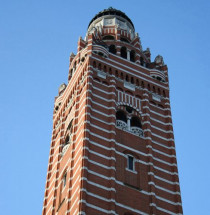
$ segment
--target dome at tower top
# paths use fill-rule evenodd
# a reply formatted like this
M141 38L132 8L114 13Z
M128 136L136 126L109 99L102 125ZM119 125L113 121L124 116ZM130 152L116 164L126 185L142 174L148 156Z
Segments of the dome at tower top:
M99 18L105 16L109 15L121 17L122 18L129 22L132 26L134 30L134 26L132 22L128 16L126 14L119 10L115 9L111 7L107 8L109 9L105 9L94 16L94 17L90 22L88 26L88 29L92 23Z

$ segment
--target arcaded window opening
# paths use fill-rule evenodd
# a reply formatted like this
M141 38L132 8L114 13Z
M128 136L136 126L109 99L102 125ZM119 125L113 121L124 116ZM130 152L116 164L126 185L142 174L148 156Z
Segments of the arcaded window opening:
M135 127L142 128L141 122L139 118L135 116L131 118L131 127Z
M70 138L68 134L67 137L66 137L64 145L66 145L70 143Z
M94 60L93 64L93 68L96 68L96 62Z
M125 38L121 37L120 40L123 42L129 43L129 40Z
M129 82L129 78L127 74L126 77L126 81Z
M140 64L143 66L145 66L145 62L143 58L144 57L140 57Z
M115 45L110 45L109 48L109 52L110 52L114 54L116 54L116 49Z
M121 50L121 57L127 59L127 51L126 47L122 47Z
M103 37L103 40L115 40L114 36L110 35L107 35Z
M135 51L133 49L130 53L130 61L135 62Z
M125 121L123 122L127 123L127 118L125 112L124 112L120 110L121 111L117 111L116 115L116 119L118 120Z

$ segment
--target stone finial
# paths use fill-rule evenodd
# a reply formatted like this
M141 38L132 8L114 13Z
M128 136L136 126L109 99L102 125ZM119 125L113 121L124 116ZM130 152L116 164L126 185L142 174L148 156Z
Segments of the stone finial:
M118 22L115 26L117 28L115 29L120 29L120 26Z
M74 57L75 56L73 52L71 52L70 55L70 57Z
M163 57L161 55L157 55L155 59L155 63L160 65L164 65Z
M62 94L66 87L66 84L64 83L62 83L59 88L58 93L60 96Z

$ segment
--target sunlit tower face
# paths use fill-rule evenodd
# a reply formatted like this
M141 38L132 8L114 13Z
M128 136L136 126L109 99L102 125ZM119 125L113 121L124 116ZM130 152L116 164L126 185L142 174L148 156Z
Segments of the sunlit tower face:
M55 99L53 118L53 129L43 210L43 215L84 214L90 215L117 214L121 215L142 214L182 214L182 209L172 123L169 95L168 70L160 54L152 62L149 48L143 51L139 35L135 31L132 21L122 12L111 7L98 13L91 21L84 39L80 37L78 43L77 54L70 54L70 61L68 83L60 86L58 95Z

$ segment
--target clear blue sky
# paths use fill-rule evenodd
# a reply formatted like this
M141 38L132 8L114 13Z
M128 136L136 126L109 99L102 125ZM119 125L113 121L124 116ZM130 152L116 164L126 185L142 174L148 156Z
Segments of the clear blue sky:
M121 10L127 14L133 22L136 30L139 34L144 48L150 47L153 60L157 54L161 54L169 69L171 102L179 171L184 215L205 215L209 213L210 197L210 175L209 166L210 142L208 134L210 133L210 91L209 87L210 75L210 0L178 0L99 0L62 1L48 0L40 1L9 0L0 2L0 72L1 76L0 111L1 116L0 125L1 148L0 165L1 170L0 185L0 208L2 215L34 215L41 214L43 201L52 126L53 103L60 84L67 81L70 51L76 52L78 38L85 35L88 24L95 14L110 6Z

